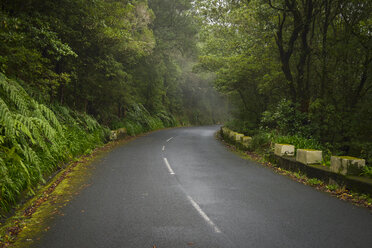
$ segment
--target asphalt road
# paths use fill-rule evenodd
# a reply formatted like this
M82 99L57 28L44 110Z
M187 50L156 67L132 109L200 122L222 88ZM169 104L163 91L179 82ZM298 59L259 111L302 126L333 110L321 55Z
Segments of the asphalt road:
M94 173L91 186L87 188L62 210L65 215L57 217L51 227L33 247L92 248L96 247L171 248L194 247L206 248L251 247L372 247L372 214L368 211L337 199L283 176L276 174L271 170L239 157L227 150L214 136L218 126L205 127L179 128L154 132L115 149L102 160Z

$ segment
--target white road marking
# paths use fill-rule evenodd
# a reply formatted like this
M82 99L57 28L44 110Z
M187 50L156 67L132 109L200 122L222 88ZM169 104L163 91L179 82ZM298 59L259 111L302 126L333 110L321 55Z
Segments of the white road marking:
M221 233L221 231L216 225L206 214L200 207L192 198L191 196L187 195L187 196L193 207L197 210L200 215L209 225L213 227L214 231L217 233Z
M162 149L163 152L165 150L165 146L163 146Z
M170 165L167 159L168 158L164 158L164 161L171 175L174 175L175 174Z
M172 137L166 140L166 142L168 142L172 139L174 138Z

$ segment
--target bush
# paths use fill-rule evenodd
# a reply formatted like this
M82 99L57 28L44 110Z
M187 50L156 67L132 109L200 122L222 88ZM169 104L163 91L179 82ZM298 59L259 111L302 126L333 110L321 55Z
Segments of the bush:
M128 110L127 115L123 121L117 123L122 123L122 126L118 126L117 128L122 127L126 128L129 135L136 135L145 132L159 129L167 127L175 126L177 123L173 116L164 111L162 111L154 115L151 115L142 104L135 103L129 106Z
M15 81L7 78L2 74L0 74L0 204L1 208L0 215L4 214L15 204L23 191L28 190L33 194L33 188L40 182L44 182L44 179L57 169L60 163L82 154L89 152L98 145L102 143L108 135L108 130L104 128L93 118L84 113L79 113L62 106L54 106L51 108L37 102L29 96L25 90Z
M259 133L253 136L248 148L251 151L263 152L267 152L270 148L271 144L271 141L269 133L263 132L259 132Z
M317 140L309 138L306 138L299 135L276 135L272 133L272 142L274 143L287 144L295 145L296 149L312 149L321 150L324 148L323 147Z
M258 133L257 127L251 122L238 119L233 119L226 123L226 127L232 130L243 134L247 136L253 136Z
M261 120L261 128L272 130L277 130L279 133L287 135L299 135L305 137L309 137L313 132L313 127L311 126L306 113L304 113L298 110L298 106L290 101L285 99L284 99L278 103L273 111L267 111L263 112Z
M363 169L362 175L368 177L372 178L372 167L370 166L365 166Z

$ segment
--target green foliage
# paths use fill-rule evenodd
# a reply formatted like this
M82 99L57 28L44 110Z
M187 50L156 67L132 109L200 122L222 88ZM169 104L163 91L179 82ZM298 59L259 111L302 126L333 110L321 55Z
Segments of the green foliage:
M178 124L175 119L171 114L164 111L162 111L155 115L151 115L142 104L132 104L128 109L127 114L123 121L120 121L115 124L117 128L121 127L125 127L129 135L136 135L145 132L163 128L166 127L172 127Z
M305 113L299 111L295 104L288 100L282 99L277 105L273 111L266 111L262 113L261 126L270 130L277 130L279 133L292 135L296 134L296 136L308 136L312 133L311 126L308 121Z
M260 153L264 153L268 151L270 149L271 145L270 134L266 132L258 132L257 134L253 136L248 148L248 149L252 151L256 151Z
M314 186L321 185L323 182L322 181L316 178L311 178L307 180L307 184L312 185L310 186Z
M334 184L330 184L326 185L326 188L331 191L335 191L340 187L338 185Z
M59 164L84 153L102 143L107 132L91 117L87 115L72 111L67 108L60 106L56 106L51 109L37 102L30 97L16 81L8 79L4 75L0 73L0 175L0 201L1 209L0 214L6 213L16 202L19 196L26 190L32 190L40 181L43 182L45 178L58 168Z
M298 137L311 140L309 146L315 146L319 143L335 153L346 154L365 158L371 164L370 147L372 136L372 82L371 71L372 65L371 20L372 2L367 0L343 1L320 0L292 1L279 0L275 1L258 0L242 1L223 1L201 0L195 2L196 14L200 22L200 52L199 63L194 67L200 71L210 71L215 73L215 87L228 97L233 109L234 123L228 124L232 129L249 134L254 134L251 129L265 128L269 132L273 130L281 135L294 137L296 143L304 143Z
M225 124L225 126L232 130L242 133L247 136L254 136L256 133L257 135L257 128L251 121L247 120L246 121L244 120L235 118L229 121Z
M365 166L363 169L362 175L372 178L372 166Z
M215 90L208 84L210 80L203 80L200 75L190 71L195 59L197 35L198 29L191 11L192 5L191 1L177 0L126 1L116 0L110 1L98 0L93 3L89 0L28 1L15 0L11 1L5 0L0 5L0 71L10 78L15 78L32 97L49 106L57 103L94 116L99 122L111 127L119 128L126 123L134 133L162 126L174 126L173 115L178 119L185 119L184 123L205 124L215 123L221 120L226 111L218 110L216 115L212 113L212 107L219 98ZM143 105L153 118L147 123L132 116L125 121L128 112L133 112L132 105L137 103ZM162 125L157 118L161 118Z
M294 145L297 149L308 149L323 150L324 148L318 141L314 139L308 138L298 135L288 135L282 136L284 135L278 135L274 133L271 133L272 141L273 143L288 144Z

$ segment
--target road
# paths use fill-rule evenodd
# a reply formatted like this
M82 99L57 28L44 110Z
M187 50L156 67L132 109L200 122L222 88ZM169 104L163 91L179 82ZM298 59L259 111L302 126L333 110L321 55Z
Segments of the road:
M50 229L32 247L92 248L96 247L171 248L193 247L208 248L287 247L372 247L372 214L368 211L291 180L253 162L242 159L225 148L214 136L218 126L179 128L154 132L117 148L100 161L92 180L93 184L78 195L63 210L64 216L57 216Z

